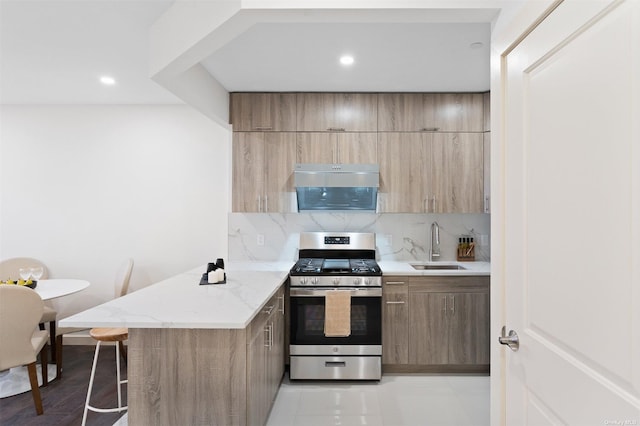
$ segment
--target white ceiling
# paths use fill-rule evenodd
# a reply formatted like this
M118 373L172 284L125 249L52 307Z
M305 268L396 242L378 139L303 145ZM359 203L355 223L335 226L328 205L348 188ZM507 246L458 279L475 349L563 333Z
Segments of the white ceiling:
M469 23L468 16L465 23L278 23L263 23L255 25L207 58L202 64L229 91L482 91L489 89L489 18ZM0 103L7 104L153 104L182 103L178 98L149 78L148 61L148 44L149 28L172 4L174 0L0 0ZM348 69L338 65L338 55L351 52L356 63ZM118 82L114 87L105 87L97 81L102 74L112 75ZM484 44L482 48L471 49L470 44L479 41Z
M229 91L392 91L485 91L489 89L489 65L490 23L460 23L456 24L436 23L315 23L276 24L264 23L255 25L202 62L206 69ZM348 67L340 65L339 58L343 54L351 54L356 62ZM482 47L469 47L475 42L482 42Z
M183 103L178 98L148 77L148 29L174 1L172 0L74 0L66 1L44 0L22 0L14 1L0 0L0 103L7 104L133 104L147 103L154 104ZM100 84L98 80L102 74L110 74L118 81L114 87L107 87Z

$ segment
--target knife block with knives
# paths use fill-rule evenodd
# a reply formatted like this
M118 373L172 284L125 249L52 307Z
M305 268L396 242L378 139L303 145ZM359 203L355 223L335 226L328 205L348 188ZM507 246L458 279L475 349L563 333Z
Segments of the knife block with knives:
M474 238L467 235L459 236L459 240L457 248L457 261L475 261L475 245Z

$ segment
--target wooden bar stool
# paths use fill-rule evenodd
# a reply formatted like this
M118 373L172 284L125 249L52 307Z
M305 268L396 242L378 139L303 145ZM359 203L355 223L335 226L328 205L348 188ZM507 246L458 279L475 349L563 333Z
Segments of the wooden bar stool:
M87 415L89 410L102 413L115 412L121 412L127 410L127 406L122 406L121 388L122 384L128 383L128 380L121 380L120 363L120 358L121 352L126 361L126 352L123 342L128 339L128 328L94 328L90 330L90 334L97 342L85 406L83 415L82 426L86 424ZM90 405L90 400L98 358L100 347L102 342L118 342L115 346L116 352L116 372L118 403L118 407L114 408L98 408ZM119 297L123 296L127 293L133 265L133 259L127 259L123 264L116 279L115 290L115 296Z
M120 363L120 350L124 348L123 342L128 339L128 328L95 328L90 330L90 335L97 341L89 385L87 395L82 422L83 426L86 424L87 415L89 410L102 413L117 412L121 412L127 410L127 406L122 407L121 394L121 386L129 381L127 380L121 380ZM90 405L90 400L99 353L100 347L102 342L118 342L115 346L116 354L116 374L118 402L118 407L112 408L98 408Z

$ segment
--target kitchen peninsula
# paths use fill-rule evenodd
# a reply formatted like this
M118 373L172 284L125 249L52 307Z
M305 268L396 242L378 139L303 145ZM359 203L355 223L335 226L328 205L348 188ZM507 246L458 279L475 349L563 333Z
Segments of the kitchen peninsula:
M265 423L284 372L284 337L285 285L293 262L227 262L227 284L199 286L198 282L206 268L202 266L62 320L62 327L129 327L128 387L129 425L167 425L190 424L225 425L261 425ZM442 271L422 271L413 269L407 262L384 262L379 263L384 273L412 276L449 275L489 275L489 262L474 262L465 264L466 270Z
M198 285L205 265L62 320L62 327L128 327L128 418L131 425L170 425L185 424L231 425L264 424L284 370L284 337L282 333L275 335L274 330L284 330L284 286L291 264L251 262L251 269L241 265L227 265L227 284Z

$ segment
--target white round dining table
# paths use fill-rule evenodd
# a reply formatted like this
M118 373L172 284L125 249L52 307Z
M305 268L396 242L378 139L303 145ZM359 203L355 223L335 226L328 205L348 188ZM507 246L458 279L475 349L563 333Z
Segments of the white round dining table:
M49 300L68 295L81 291L89 287L90 283L86 280L74 279L43 279L38 281L34 291L39 294L42 300Z

